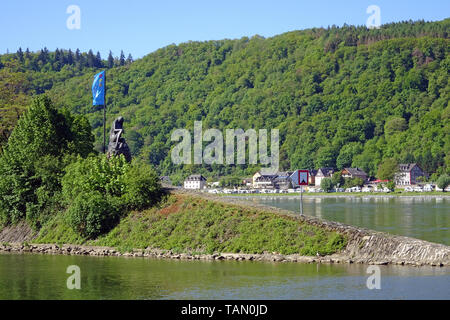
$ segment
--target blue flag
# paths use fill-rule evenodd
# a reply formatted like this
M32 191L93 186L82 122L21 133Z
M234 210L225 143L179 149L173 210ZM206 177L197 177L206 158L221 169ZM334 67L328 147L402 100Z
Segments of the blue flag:
M92 87L93 101L93 105L105 105L105 71L103 71L95 75L94 80Z

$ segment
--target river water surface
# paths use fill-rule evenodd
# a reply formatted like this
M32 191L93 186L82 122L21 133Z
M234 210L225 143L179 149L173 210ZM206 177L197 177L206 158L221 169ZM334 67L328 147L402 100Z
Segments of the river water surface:
M381 276L381 289L368 289L366 285L368 278L367 265L278 263L241 261L187 261L116 257L98 257L26 254L0 254L0 299L450 299L450 268L394 266L380 266ZM325 219L450 245L450 200L446 198L316 198L304 197L304 213ZM299 212L299 200L286 197L272 198L252 197L247 200ZM81 271L81 290L67 290L66 282L69 275L66 271L69 265L78 265Z
M238 261L187 261L140 258L76 256L25 254L0 254L0 299L7 299L450 299L450 268L428 267L380 266L381 276L381 289L368 290L366 283L370 274L366 273L368 265L344 265L281 263ZM81 275L81 289L68 289L66 283L68 276L66 270L69 265L76 265L80 267Z
M304 196L303 201L303 214L313 216L327 220L341 222L346 224L420 239L450 245L450 198L446 197L330 197L322 197ZM239 197L239 199L288 210L299 213L300 209L300 197L282 196L274 197L254 196L252 197Z

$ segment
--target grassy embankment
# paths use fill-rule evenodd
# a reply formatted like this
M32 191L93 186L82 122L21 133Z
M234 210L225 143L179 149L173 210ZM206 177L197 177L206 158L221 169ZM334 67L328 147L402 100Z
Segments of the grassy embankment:
M140 212L132 212L107 234L95 239L87 240L82 238L69 227L62 215L57 216L43 227L34 243L80 244L115 247L122 251L127 251L133 249L156 248L188 253L209 253L218 252L251 253L276 252L282 254L292 254L297 253L302 255L331 254L338 251L346 245L346 239L343 235L325 230L305 223L288 216L253 208L211 201L197 197L185 195L171 195L156 207Z

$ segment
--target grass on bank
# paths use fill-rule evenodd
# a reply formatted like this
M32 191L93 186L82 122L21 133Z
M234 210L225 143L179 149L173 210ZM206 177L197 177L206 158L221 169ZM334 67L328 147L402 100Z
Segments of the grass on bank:
M170 195L165 201L158 206L141 212L132 212L108 233L93 240L86 241L73 231L66 222L63 215L59 215L42 228L38 237L34 242L41 243L57 243L84 244L115 247L124 252L133 248L144 249L148 247L169 250L176 252L205 253L221 252L250 253L276 252L282 254L323 255L335 253L343 248L346 243L346 239L343 235L301 222L291 217L256 209L220 203L185 195Z

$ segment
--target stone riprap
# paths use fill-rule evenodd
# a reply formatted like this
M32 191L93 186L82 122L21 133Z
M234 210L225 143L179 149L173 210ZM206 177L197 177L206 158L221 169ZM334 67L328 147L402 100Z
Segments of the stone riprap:
M347 225L341 223L323 220L315 217L302 216L285 210L250 203L251 207L286 215L308 224L317 226L326 230L335 231L345 235L347 239L347 245L342 251L328 256L302 256L297 254L285 255L274 252L269 252L261 254L250 254L222 253L208 254L180 253L152 248L140 249L135 249L130 252L121 252L115 248L78 245L32 244L32 240L35 235L23 225L18 231L10 228L8 232L0 231L0 252L26 252L50 254L105 256L144 257L202 260L238 260L313 263L349 263L382 264L413 265L450 266L450 247L442 244L433 243L422 240L379 232ZM249 203L229 198L197 193L196 196L200 196L209 200L223 202L248 208ZM15 231L23 232L27 231L27 237L17 235ZM30 245L23 241L30 241ZM171 191L175 192L186 193L181 191Z

